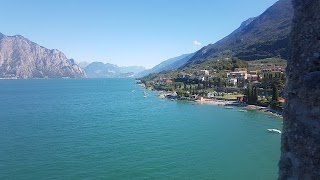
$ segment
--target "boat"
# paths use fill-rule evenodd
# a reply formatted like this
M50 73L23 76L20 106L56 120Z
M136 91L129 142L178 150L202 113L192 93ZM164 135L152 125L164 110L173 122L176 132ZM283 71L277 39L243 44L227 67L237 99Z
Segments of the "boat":
M225 109L233 109L233 107L227 106L226 105Z
M247 112L247 110L239 110L239 112Z
M142 97L147 98L146 94L145 96Z
M273 133L277 133L281 134L281 131L277 129L267 129L268 131Z
M135 90L132 90L132 92L135 92Z

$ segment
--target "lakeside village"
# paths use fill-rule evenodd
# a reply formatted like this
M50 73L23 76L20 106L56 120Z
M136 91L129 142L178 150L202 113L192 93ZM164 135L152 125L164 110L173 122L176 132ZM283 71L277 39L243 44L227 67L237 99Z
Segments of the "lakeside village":
M202 69L183 70L178 72L174 71L147 76L138 80L137 83L145 87L146 89L160 91L159 97L166 98L173 100L184 100L226 106L238 106L245 107L249 109L254 109L266 111L274 114L275 115L281 116L284 102L283 93L285 78L285 67L274 64L261 65L261 61L257 64L252 63L247 66L249 68L232 68L232 70Z

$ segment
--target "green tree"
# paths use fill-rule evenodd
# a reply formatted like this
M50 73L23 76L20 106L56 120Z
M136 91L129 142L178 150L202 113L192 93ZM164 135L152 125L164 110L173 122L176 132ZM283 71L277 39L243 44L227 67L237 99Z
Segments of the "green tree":
M257 87L253 86L250 84L249 84L245 92L245 96L246 96L245 100L247 104L256 104L258 100L258 96Z
M256 104L258 100L258 96L257 87L253 87L252 90L252 103L255 104Z
M213 83L212 80L209 80L209 85L208 83L209 87L210 88L211 88Z
M247 104L251 104L252 100L252 86L249 84L246 90L245 95L245 101Z
M200 81L198 81L198 84L197 89L200 90L201 88Z
M279 98L279 91L275 83L273 84L272 93L272 100L277 102Z

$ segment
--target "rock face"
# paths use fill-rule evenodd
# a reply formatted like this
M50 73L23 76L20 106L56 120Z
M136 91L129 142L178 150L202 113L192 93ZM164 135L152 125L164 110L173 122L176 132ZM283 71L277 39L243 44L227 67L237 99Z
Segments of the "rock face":
M279 164L279 179L302 179L306 180L313 179L320 179L320 12L320 0L293 0L294 14L293 25L291 39L291 51L287 69L286 98L286 104L284 114L283 130L281 148L281 158Z
M0 78L21 78L25 79L30 78L82 78L86 77L86 73L76 64L73 59L69 59L61 52L55 49L51 50L45 48L19 35L15 36L6 36L0 33Z

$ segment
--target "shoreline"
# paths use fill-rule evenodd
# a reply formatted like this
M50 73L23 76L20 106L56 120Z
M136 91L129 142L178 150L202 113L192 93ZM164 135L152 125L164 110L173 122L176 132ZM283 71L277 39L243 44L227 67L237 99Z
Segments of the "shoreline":
M281 118L283 118L282 113L275 110L269 109L270 108L254 105L245 105L239 106L238 102L234 101L218 100L216 100L204 98L204 100L203 101L197 100L194 101L197 103L209 105L227 106L233 106L245 109L246 110L253 110L267 113L274 116Z
M209 105L224 106L228 106L241 107L246 110L256 110L262 112L264 112L277 117L283 119L282 113L278 111L265 107L254 105L249 105L240 103L236 101L221 100L205 98L198 99L184 98L177 98L176 96L172 96L173 92L168 92L160 91L153 89L146 88L145 84L138 84L138 85L147 90L153 91L157 91L159 94L155 95L162 99L165 98L171 100L186 101L193 102L199 104Z

